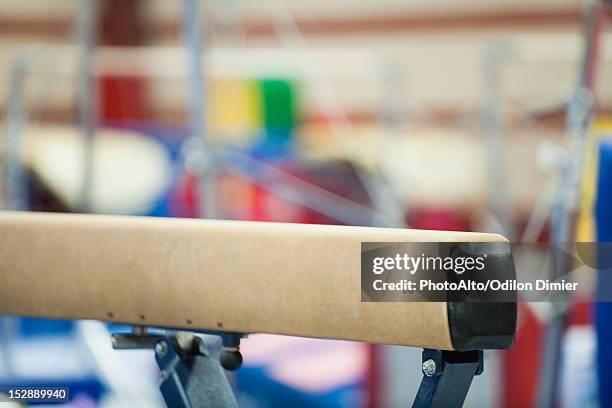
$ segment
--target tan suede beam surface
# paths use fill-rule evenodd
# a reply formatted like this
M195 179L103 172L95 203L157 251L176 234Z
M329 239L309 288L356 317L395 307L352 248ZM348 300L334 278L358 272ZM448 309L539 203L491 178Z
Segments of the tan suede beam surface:
M453 349L449 328L446 303L361 303L360 272L360 245L362 241L387 242L475 241L482 242L506 241L501 235L489 234L339 226L229 221L65 214L0 212L0 314L65 319L93 319L133 324L175 328L204 329L251 333L268 333L447 349Z

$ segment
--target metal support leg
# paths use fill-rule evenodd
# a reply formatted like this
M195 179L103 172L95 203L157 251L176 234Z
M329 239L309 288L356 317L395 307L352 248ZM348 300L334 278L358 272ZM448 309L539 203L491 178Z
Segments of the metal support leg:
M201 337L189 332L180 332L173 336L142 334L113 334L113 348L121 349L154 348L156 361L160 369L160 390L168 407L189 408L237 408L237 403L230 384L224 371L219 359L213 356ZM239 357L241 363L242 359L238 350L240 334L227 334L231 344L227 344L224 337L224 353L230 352L233 358ZM241 365L234 360L232 369L236 369Z
M161 377L160 390L168 407L190 408L195 407L237 407L237 403L228 380L219 362L210 356L201 338L194 336L190 342L182 345L176 339L165 338L156 344L155 349L156 360L161 370Z
M483 351L469 351L465 352L424 349L422 356L422 369L424 375L412 408L445 408L462 407L474 376L483 373Z

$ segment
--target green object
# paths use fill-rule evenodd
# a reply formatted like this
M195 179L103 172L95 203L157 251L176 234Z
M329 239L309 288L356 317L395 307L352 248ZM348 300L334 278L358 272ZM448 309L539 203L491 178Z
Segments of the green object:
M281 138L289 138L291 133L297 122L297 101L295 85L292 81L285 79L262 79L261 83L263 106L263 123L267 131L269 137L277 138L282 134Z

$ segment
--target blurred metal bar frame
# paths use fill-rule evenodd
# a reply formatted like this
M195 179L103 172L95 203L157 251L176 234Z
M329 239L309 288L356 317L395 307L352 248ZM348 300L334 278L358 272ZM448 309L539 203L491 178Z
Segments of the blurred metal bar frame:
M9 77L5 134L5 143L3 155L4 162L3 175L4 188L2 192L2 197L1 207L10 210L27 210L29 205L26 172L22 161L24 144L24 128L27 121L27 113L25 103L25 83L28 68L31 62L30 51L26 49L18 54L12 63Z
M512 212L510 204L508 188L507 165L505 150L507 146L506 139L506 125L504 115L504 106L501 94L501 73L503 64L513 56L513 50L510 44L504 41L497 40L488 43L485 47L483 58L484 104L482 119L488 151L487 159L488 179L490 190L488 201L488 209L490 214L491 222L487 229L492 232L497 232L510 237L514 234Z
M199 213L201 218L219 218L221 214L216 196L217 186L216 177L222 163L225 171L225 165L232 164L219 158L210 144L207 135L207 98L204 74L205 68L202 63L206 51L202 40L201 15L198 0L183 0L183 41L189 57L189 77L187 84L190 136L183 146L183 154L187 169L198 178ZM383 213L379 207L375 195L370 194L377 209L373 211L349 201L339 203L336 196L313 205L314 200L309 200L305 206L328 215L332 214L332 218L351 224L381 226L405 226L396 208L391 212L387 207ZM323 190L304 182L299 184L302 188L297 188L298 193L291 194L282 186L265 185L267 189L286 198L289 193L291 201L296 201L296 197L301 196L299 203L303 205L306 190ZM369 193L375 186L379 196L383 193L380 186L368 177L357 173ZM342 214L349 213L358 206L366 216L356 218L351 216L349 223ZM281 171L254 160L250 161L278 174ZM249 159L249 157L241 156L237 159ZM230 156L237 158L237 151ZM301 181L288 175L292 180ZM332 193L323 195L331 197Z
M25 101L26 78L29 67L32 62L30 49L25 49L17 54L11 65L8 81L8 92L5 130L4 139L2 183L0 183L0 208L18 211L27 211L30 205L26 170L22 160L25 140L24 131L28 116ZM3 364L7 373L12 373L13 367L13 342L19 331L19 319L12 317L2 317L0 321L0 346Z
M605 26L610 18L611 5L609 1L591 0L586 7L583 42L584 52L576 90L570 99L566 113L566 134L570 148L568 158L562 167L553 208L551 223L552 234L551 238L558 246L562 247L576 240L576 228L587 143L588 131L593 115L596 70L599 62L601 41ZM560 296L555 304L556 309L547 321L542 346L543 356L539 378L540 382L536 405L542 408L551 408L558 406L560 373L562 355L561 350L563 335L567 326L572 299L567 296ZM554 263L562 263L554 270L561 271L567 270L571 265L567 265L567 259L556 259Z
M263 189L271 193L309 209L313 210L342 223L349 225L375 226L382 227L392 225L393 221L388 215L339 195L286 172L272 165L256 159L235 149L224 149L216 153L216 157L222 165L223 172L254 183Z
M353 125L349 116L340 102L322 79L320 67L308 53L310 47L308 42L294 18L290 10L284 2L276 2L267 5L273 26L281 42L286 48L298 53L301 63L308 66L309 78L318 90L314 95L316 102L329 118L334 118L328 122L334 138L343 147L353 132ZM356 167L355 172L366 191L376 211L384 215L379 219L385 222L385 227L402 227L409 228L405 220L406 214L409 209L407 205L402 206L397 201L396 195L378 169L373 172L364 171Z
M79 124L83 132L82 183L79 210L83 212L90 212L92 208L92 200L94 177L93 170L95 127L96 129L97 97L96 84L94 76L94 53L97 40L97 24L98 0L80 0L75 23L76 33L76 40L80 47L80 69L78 75L78 104Z
M202 39L203 32L201 25L200 1L196 0L183 0L183 20L182 25L184 46L188 50L189 66L189 74L186 83L186 93L188 97L189 124L191 143L184 145L194 151L186 153L194 155L198 179L199 215L203 218L217 218L218 214L216 194L216 176L214 158L210 151L209 141L207 135L207 90L205 83L202 60L204 56L205 49Z

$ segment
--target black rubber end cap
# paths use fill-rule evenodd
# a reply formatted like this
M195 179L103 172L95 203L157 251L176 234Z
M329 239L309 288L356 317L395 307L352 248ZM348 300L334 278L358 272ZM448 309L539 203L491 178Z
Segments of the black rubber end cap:
M447 300L448 319L452 342L455 350L460 351L490 349L510 349L514 343L517 319L517 311L516 292L505 292L501 298L508 301L499 301L500 297L492 298L481 297L477 299L478 294L466 292L452 295ZM468 248L459 245L451 251L452 256L478 255L486 254L487 258L485 270L477 272L473 279L496 279L502 281L516 279L515 266L510 243L504 242L474 243Z

